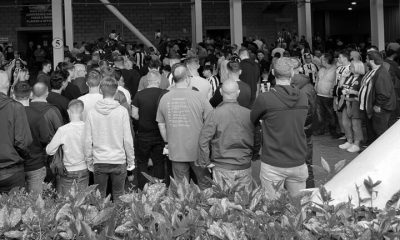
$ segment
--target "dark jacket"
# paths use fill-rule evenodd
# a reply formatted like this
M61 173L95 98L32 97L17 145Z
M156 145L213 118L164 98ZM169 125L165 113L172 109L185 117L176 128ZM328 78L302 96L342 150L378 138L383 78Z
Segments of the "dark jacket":
M29 128L29 124L27 118L23 105L13 100L4 94L0 93L0 161L0 170L15 165L22 163L24 158L25 158L29 155L28 146L31 144L32 140L31 132Z
M69 101L75 99L79 98L81 95L81 93L79 87L74 84L71 82L70 82L62 93L62 95L68 99Z
M263 141L261 161L265 163L276 167L287 168L299 166L305 163L307 147L306 136L304 130L308 109L308 100L306 94L293 86L285 86L277 85L269 91L259 94L255 102L251 111L251 120L255 125L262 119Z
M29 107L25 108L27 115L32 135L33 141L29 146L30 156L25 162L24 169L25 167L25 172L32 171L42 168L45 164L47 157L45 150L45 148L49 142L50 142L58 128L62 126L63 122L61 114L58 109L54 106L46 102L31 102Z
M260 79L260 69L258 63L250 59L245 59L240 62L240 66L242 71L240 76L240 80L249 85L251 90L251 96L250 103L252 104L254 101L256 97L257 91L257 84L259 83Z
M64 124L65 124L69 123L69 116L67 110L69 102L69 100L65 97L58 93L53 92L49 92L48 96L47 97L47 102L57 107L61 114L63 119Z
M304 128L306 136L311 138L312 134L312 125L316 102L316 93L314 88L311 82L309 77L302 74L295 74L293 78L292 79L292 84L297 87L303 92L307 95L308 101L308 111L306 120Z
M87 94L89 91L89 89L86 83L86 79L84 77L80 77L78 78L74 78L76 79L72 80L72 83L78 87L80 92L80 94L81 96Z
M390 75L388 71L385 67L381 66L379 68L371 79L372 83L371 91L368 95L367 99L368 105L367 103L368 108L366 110L368 116L372 116L374 112L373 110L373 106L377 106L387 111L391 111L395 110L396 106L396 97L392 80Z
M237 84L238 82L240 92L238 97L237 100L240 106L247 108L251 108L251 90L248 84L247 84L242 81L237 81ZM221 85L219 86L218 86L213 96L210 100L210 104L215 108L223 101L223 98L220 92L220 89L222 85Z
M253 154L257 154L260 146L254 146L254 134L255 130L250 118L250 110L241 106L235 101L224 101L208 115L200 133L199 142L199 156L197 164L201 166L206 166L211 163L218 167L229 170L241 170L250 168ZM210 158L210 144L211 146L211 161Z

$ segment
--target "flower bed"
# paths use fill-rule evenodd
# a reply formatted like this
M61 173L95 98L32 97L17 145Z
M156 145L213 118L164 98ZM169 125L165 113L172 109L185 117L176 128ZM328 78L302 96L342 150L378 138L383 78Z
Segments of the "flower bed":
M21 190L0 197L0 239L69 239L102 240L133 239L227 239L232 240L257 239L394 239L400 235L398 212L389 206L385 211L361 206L354 209L351 201L334 206L330 205L330 195L324 188L320 188L323 204L314 204L306 200L308 196L303 196L302 200L290 198L287 193L282 192L277 200L267 200L267 193L257 186L250 194L239 189L218 186L202 191L195 184L186 182L178 185L173 179L169 188L156 179L149 179L153 182L148 184L143 191L129 193L121 197L122 202L115 204L108 198L102 199L95 186L79 191L73 186L70 195L60 198L47 184L43 195L35 198ZM392 198L391 206L398 200Z

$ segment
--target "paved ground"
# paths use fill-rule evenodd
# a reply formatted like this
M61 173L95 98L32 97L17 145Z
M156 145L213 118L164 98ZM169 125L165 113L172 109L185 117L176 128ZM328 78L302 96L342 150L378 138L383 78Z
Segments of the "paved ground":
M313 164L316 165L321 166L321 157L323 157L329 164L332 168L338 162L342 160L346 160L346 164L355 158L359 154L355 153L350 153L346 151L339 149L337 146L345 142L342 140L332 139L329 135L319 136L313 137L314 150L313 151ZM315 181L317 186L321 184L328 180L332 177L327 175L322 171L314 168ZM253 175L254 179L259 183L260 160L253 163L252 167Z

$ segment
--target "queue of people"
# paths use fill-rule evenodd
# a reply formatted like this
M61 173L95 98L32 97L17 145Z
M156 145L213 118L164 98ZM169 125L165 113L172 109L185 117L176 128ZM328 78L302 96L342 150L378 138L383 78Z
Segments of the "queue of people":
M138 45L133 47L111 38L102 48L89 50L84 47L82 52L76 51L53 69L51 62L43 59L40 71L33 81L28 70L21 69L15 78L15 62L0 72L0 134L5 137L0 138L0 192L5 193L16 187L23 187L34 194L42 193L42 182L52 182L60 194L67 194L74 182L81 188L96 183L103 198L110 192L116 202L124 192L130 175L134 176L136 187L142 189L148 181L141 172L167 181L171 175L177 181L193 179L202 190L211 186L211 178L218 184L235 185L248 191L252 189L252 161L261 159L260 180L270 198L277 198L276 186L287 189L293 197L303 189L315 187L312 166L312 135L324 134L326 130L335 138L343 137L344 143L338 146L338 151L360 152L364 144L369 144L382 134L397 120L400 77L396 51L388 50L386 59L375 47L369 47L365 62L355 49L344 49L335 53L316 51L313 55L302 41L300 50L292 51L280 42L270 55L261 41L246 41L241 47L224 44L220 46L202 43L195 49L190 49L187 44L180 42L160 43L159 51ZM61 152L64 171L52 172L49 166Z

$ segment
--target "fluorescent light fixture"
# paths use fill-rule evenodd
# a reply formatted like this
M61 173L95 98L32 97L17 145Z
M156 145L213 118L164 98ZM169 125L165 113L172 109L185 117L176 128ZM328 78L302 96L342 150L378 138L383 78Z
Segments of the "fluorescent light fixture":
M357 2L353 1L352 3L351 1L351 5L357 5Z
M351 11L354 9L351 7L349 7L348 10Z

